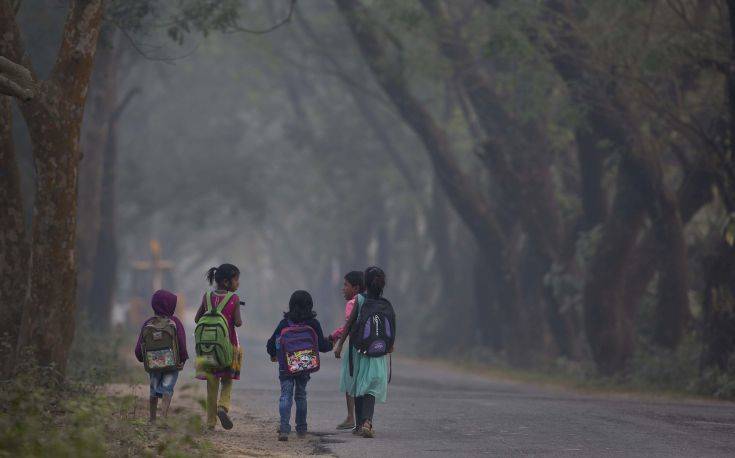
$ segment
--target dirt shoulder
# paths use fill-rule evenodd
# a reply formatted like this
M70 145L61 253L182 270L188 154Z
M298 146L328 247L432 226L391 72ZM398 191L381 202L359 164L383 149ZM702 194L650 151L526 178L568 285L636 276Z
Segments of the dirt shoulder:
M154 436L148 447L154 454L161 448L162 441L169 439L180 441L179 435L184 433L191 446L187 451L193 456L203 455L210 456L245 457L278 456L299 456L303 455L332 456L321 444L319 437L312 435L300 440L293 434L288 442L277 442L276 437L276 425L272 422L257 417L234 405L231 414L234 424L233 429L227 431L218 426L213 432L204 429L205 418L204 407L206 396L204 383L190 382L178 382L167 421L162 421L154 428L161 433ZM136 399L136 406L131 413L133 422L148 422L148 387L144 385L111 384L107 386L105 392L110 396L120 397L133 395ZM187 434L183 430L192 431L192 424L195 432Z

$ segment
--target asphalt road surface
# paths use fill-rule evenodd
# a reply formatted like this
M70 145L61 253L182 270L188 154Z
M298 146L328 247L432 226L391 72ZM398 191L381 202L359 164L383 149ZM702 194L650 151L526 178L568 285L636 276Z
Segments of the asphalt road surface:
M336 431L335 426L345 418L344 394L338 392L339 364L331 354L323 354L321 370L313 376L307 386L309 431L320 435L328 451L340 456L547 456L735 456L735 404L710 401L676 401L635 397L588 395L507 382L438 367L424 367L416 361L393 358L393 376L386 404L376 404L374 423L376 438L371 440ZM252 415L273 420L274 438L278 420L277 404L279 392L276 364L270 362L261 343L247 342L242 380L235 385L232 402Z

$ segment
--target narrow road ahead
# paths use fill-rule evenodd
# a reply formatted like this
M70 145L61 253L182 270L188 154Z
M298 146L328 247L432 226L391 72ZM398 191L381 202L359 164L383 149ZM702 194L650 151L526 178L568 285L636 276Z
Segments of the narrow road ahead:
M322 435L325 447L339 456L475 456L479 455L512 456L541 455L574 456L735 456L735 404L721 402L650 400L617 396L583 395L494 380L475 375L422 366L416 362L394 358L388 403L376 405L375 421L376 438L372 440L355 437L347 432L337 432L334 427L345 417L344 396L338 392L338 364L331 354L324 354L322 370L313 375L308 387L309 431ZM246 342L245 373L233 392L233 404L250 414L273 420L273 440L276 440L278 385L275 366L266 357L263 343Z

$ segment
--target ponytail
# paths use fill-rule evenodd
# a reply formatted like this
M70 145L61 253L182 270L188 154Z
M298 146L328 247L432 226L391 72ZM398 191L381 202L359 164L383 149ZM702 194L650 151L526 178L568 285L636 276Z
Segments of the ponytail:
M218 270L217 267L213 267L209 269L205 275L205 278L211 286L214 282L217 270Z

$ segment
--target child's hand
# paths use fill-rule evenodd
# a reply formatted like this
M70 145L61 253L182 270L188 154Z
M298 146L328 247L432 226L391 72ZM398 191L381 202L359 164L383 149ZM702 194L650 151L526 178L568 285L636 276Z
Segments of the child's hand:
M335 358L339 359L341 356L342 346L343 345L339 344L334 348L334 354Z
M271 362L277 362L277 358L275 356L271 356L270 358Z

